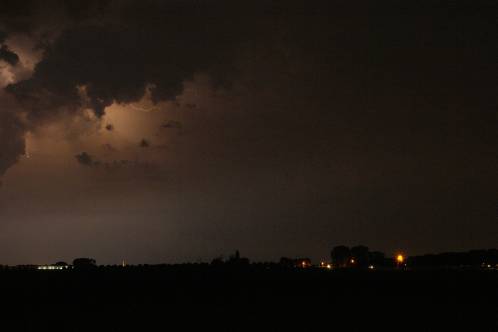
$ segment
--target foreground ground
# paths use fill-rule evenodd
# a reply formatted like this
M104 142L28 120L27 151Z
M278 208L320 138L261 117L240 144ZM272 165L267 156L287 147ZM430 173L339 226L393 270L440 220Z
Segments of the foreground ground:
M498 271L333 271L245 267L237 268L202 266L178 266L174 267L102 268L86 271L19 271L13 270L0 272L0 291L3 305L2 320L5 327L14 324L16 331L52 330L69 331L189 331L282 331L286 330L367 331L395 330L438 331L498 331Z

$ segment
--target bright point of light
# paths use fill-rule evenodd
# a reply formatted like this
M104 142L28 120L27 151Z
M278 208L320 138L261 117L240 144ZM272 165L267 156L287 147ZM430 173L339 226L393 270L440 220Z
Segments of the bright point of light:
M402 263L404 262L404 256L402 254L398 254L396 257L396 261L401 264Z
M354 264L355 262L354 258L353 260L352 258L350 261L351 264Z
M373 265L369 265L368 268L370 269L374 269L374 266Z
M332 265L331 264L327 264L326 267L327 269L331 269L332 267Z

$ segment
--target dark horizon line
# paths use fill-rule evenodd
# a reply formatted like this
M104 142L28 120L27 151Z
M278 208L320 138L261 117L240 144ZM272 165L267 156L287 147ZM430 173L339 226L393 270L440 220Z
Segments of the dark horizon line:
M283 256L277 261L271 260L253 261L246 257L240 257L237 249L234 255L220 255L208 260L187 261L174 263L163 262L159 263L142 263L128 264L125 258L118 264L104 264L100 265L94 264L98 266L156 266L165 265L169 266L182 265L191 265L212 264L216 261L223 263L226 263L234 259L244 259L251 264L277 264L281 263L282 259L295 260L306 260L311 263L312 259L304 255L295 257L289 256ZM340 245L333 248L341 247L345 247L349 249L361 247L366 248L368 254L381 254L385 260L395 260L397 256L402 255L405 261L423 258L450 255L481 254L490 253L495 256L498 264L498 248L477 249L473 249L465 251L447 251L432 253L428 253L417 255L407 255L402 250L398 251L392 255L385 255L385 253L377 250L370 251L368 247L360 245L349 247ZM54 263L30 264L17 264L13 265L0 263L0 268L9 267L47 266L62 263L69 265L71 265L61 260ZM79 259L88 259L96 262L95 258L90 258L80 256L82 257L77 257L72 261ZM320 260L319 263L330 262L326 260ZM328 256L330 260L332 250L330 251ZM356 255L351 254L351 258Z

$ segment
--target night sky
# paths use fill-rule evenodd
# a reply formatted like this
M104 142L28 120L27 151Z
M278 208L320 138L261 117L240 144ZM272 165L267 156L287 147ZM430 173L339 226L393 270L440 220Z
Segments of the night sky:
M258 262L292 256L327 259L332 246L364 244L389 255L398 250L411 254L496 247L498 243L498 28L496 1L202 1L0 1L0 264L50 263L82 256L96 258L100 264L183 262L207 261L237 250Z

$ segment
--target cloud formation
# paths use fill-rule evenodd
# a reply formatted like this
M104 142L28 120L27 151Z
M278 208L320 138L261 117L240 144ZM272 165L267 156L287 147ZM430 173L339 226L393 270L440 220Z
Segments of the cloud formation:
M60 31L55 41L46 47L44 58L37 66L31 78L11 85L6 89L16 96L31 113L27 116L35 121L57 111L76 111L83 105L76 89L81 86L85 87L90 106L98 117L103 117L105 108L114 102L127 103L139 100L144 94L147 86L151 87L152 101L172 100L182 92L182 85L185 80L191 79L196 72L209 71L231 61L230 54L235 46L244 40L242 27L250 21L234 22L231 17L217 14L213 8L205 13L205 5L191 5L185 6L175 2L167 3L151 1L124 3L120 9L110 13L107 19L113 23L104 25L90 21L83 20Z
M121 1L88 1L80 5L71 2L47 1L43 6L36 0L21 3L9 2L3 6L0 15L0 59L12 66L18 65L20 57L5 44L12 36L24 34L37 41L37 48L43 49L43 57L29 77L10 84L4 89L16 98L22 108L24 125L28 130L66 117L80 114L90 108L98 120L104 115L106 107L114 103L128 103L140 100L149 88L153 103L174 99L182 93L184 80L192 79L195 73L208 72L216 82L225 82L237 46L246 40L252 25L250 18L240 14L235 8L222 1L208 5L195 2ZM16 158L12 149L5 146L2 165L11 165ZM114 127L106 126L110 132Z
M16 66L19 61L19 56L15 53L11 51L7 45L1 45L0 48L0 60L3 60L12 66Z

